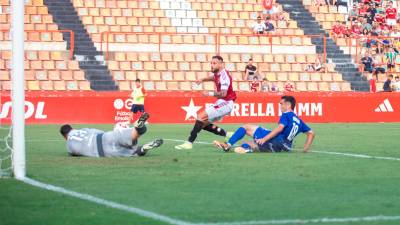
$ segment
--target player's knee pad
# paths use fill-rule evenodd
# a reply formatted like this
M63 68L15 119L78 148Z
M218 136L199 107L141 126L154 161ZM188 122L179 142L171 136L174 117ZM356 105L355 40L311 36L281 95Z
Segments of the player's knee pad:
M139 128L137 127L135 127L135 128L139 135L140 135L144 134L147 130L147 128L148 127L144 126Z

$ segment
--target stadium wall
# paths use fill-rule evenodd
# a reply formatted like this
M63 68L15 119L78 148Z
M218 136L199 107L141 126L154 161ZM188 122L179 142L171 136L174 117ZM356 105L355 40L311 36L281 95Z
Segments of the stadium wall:
M55 92L26 92L26 118L28 124L58 124L63 123L86 124L111 124L124 121L128 119L131 103L129 92ZM308 122L400 122L400 93L389 93L319 92L289 93L295 96L298 100L296 111L301 118ZM216 100L211 97L203 97L201 93L193 92L149 92L146 97L145 108L151 114L150 123L192 123L197 112ZM240 93L230 116L224 118L223 123L253 123L276 122L280 113L278 102L283 93ZM0 123L9 123L11 115L11 105L9 93L2 92L0 104Z

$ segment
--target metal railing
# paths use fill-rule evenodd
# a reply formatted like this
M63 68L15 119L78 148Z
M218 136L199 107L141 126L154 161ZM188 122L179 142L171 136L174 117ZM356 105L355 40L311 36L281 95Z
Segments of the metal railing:
M274 37L286 37L291 38L295 37L302 38L323 38L323 62L327 63L326 62L327 55L326 52L326 37L323 35L286 35L264 34L236 34L214 33L179 33L157 32L119 32L105 31L100 34L100 51L105 52L105 56L108 61L109 57L109 51L110 39L111 35L116 35L120 34L129 35L158 35L158 51L161 51L162 40L161 36L164 35L207 35L215 37L215 54L221 54L221 45L227 45L225 44L221 44L221 37L228 37L232 36L241 37L265 37L269 38L269 44L272 53L272 49L273 45L272 41ZM260 43L256 44L234 44L237 45L263 45ZM138 41L134 43L140 44ZM128 41L123 43L129 43ZM121 43L120 41L116 43Z

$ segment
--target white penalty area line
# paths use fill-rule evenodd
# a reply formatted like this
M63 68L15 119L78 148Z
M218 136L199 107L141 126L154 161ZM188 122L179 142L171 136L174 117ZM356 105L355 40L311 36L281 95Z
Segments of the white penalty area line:
M358 158L371 159L389 160L396 161L400 161L400 158L393 157L375 156L368 155L362 154L344 153L340 152L324 151L316 151L312 150L311 152L322 154L337 155L352 157Z
M358 154L341 152L327 151L322 151L312 150L308 152L322 154L337 155L351 157L369 159L376 159L385 160L400 161L400 158L393 157L375 156L368 155L362 154ZM178 139L163 139L165 140L175 142L181 142L179 143L186 142L186 141ZM212 143L197 141L193 144L213 145L212 144ZM303 150L297 149L292 149L295 151L301 151Z
M21 181L27 184L47 190L55 192L60 193L73 197L84 200L101 205L108 207L135 214L155 220L161 221L169 224L176 225L191 225L193 224L180 220L179 220L166 216L149 211L129 206L96 197L91 195L68 190L64 188L44 183L26 177L21 179Z
M19 180L25 183L39 188L59 193L90 202L134 214L151 219L174 225L261 225L297 224L334 223L362 222L391 221L395 221L400 220L400 216L384 216L384 215L360 217L336 218L329 218L303 219L294 219L272 220L245 221L239 222L228 222L206 223L193 223L173 218L153 212L130 206L118 203L100 198L87 194L77 192L53 185L48 184L25 177Z
M400 216L387 216L380 215L376 216L359 217L339 218L321 218L305 220L300 219L284 220L269 220L251 221L235 222L219 223L215 223L195 224L198 225L267 225L290 224L312 224L319 223L317 224L326 223L338 223L361 222L365 222L388 221L395 221L400 220Z
M63 194L83 200L119 210L124 211L148 218L174 225L254 225L293 224L304 224L327 223L336 223L359 222L389 221L395 221L400 220L400 216L384 216L384 215L360 217L338 218L327 218L305 219L297 219L275 220L244 221L240 222L230 222L208 223L193 223L176 219L153 212L130 206L99 198L91 195L73 191L60 187L38 181L26 177L19 180L25 183L39 188Z

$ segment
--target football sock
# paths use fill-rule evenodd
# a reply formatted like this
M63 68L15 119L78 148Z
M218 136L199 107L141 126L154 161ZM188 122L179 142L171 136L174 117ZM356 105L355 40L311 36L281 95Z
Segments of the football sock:
M135 128L139 135L140 135L144 134L147 130L147 127L145 126L141 126L143 127L135 127Z
M189 142L193 143L197 137L197 134L202 130L203 126L203 122L198 120L196 120L195 124L192 130L188 139Z
M229 140L228 143L229 144L232 146L237 142L243 138L245 136L246 132L245 128L241 127L237 129Z
M245 149L251 149L251 147L248 143L244 143L240 146L243 147Z
M225 138L226 134L226 131L223 129L213 124L210 124L203 128L203 129L210 132L220 136L224 136Z

